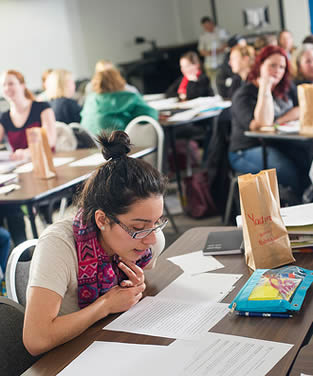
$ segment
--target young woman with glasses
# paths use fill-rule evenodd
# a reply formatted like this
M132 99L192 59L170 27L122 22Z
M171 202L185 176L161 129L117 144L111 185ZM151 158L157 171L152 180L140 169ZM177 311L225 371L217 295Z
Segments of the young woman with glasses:
M98 168L88 180L79 196L78 209L74 219L65 219L50 226L41 236L32 259L28 288L24 327L24 344L31 354L36 355L49 350L77 336L94 323L112 313L126 311L140 300L145 289L143 269L152 268L164 245L164 238L162 230L168 222L163 216L163 196L166 185L165 179L159 172L146 162L128 157L127 154L130 150L130 142L127 134L121 131L114 131L109 138L103 135L98 138L103 148L103 155L107 162Z

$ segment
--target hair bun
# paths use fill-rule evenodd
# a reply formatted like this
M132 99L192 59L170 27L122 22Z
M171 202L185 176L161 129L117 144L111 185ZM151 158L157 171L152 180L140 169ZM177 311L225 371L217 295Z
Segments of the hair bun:
M113 131L109 136L104 132L98 136L98 141L102 147L102 154L106 160L113 159L117 159L127 155L131 149L131 145L129 137L124 131Z

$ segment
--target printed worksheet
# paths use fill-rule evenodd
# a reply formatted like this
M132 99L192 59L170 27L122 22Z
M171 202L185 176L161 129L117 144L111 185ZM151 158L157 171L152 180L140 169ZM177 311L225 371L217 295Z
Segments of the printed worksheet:
M213 333L207 333L207 335L198 341L175 341L171 347L171 351L179 352L185 350L188 346L193 355L185 361L184 370L176 375L183 376L201 376L205 375L216 376L264 376L279 362L294 345L288 344L261 340L244 337Z
M203 303L185 302L148 296L102 329L136 333L169 338L192 339L199 338L220 321L229 312L228 304L211 302Z

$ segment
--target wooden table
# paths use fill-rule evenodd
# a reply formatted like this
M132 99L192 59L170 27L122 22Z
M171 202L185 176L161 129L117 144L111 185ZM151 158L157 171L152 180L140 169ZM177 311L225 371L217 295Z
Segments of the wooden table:
M301 348L293 366L292 367L291 371L289 376L300 376L302 373L308 375L313 375L313 343L311 343Z
M20 173L18 183L21 187L21 188L12 192L7 195L3 194L0 195L0 205L26 205L28 210L28 215L30 220L34 238L38 237L35 221L35 216L33 212L33 207L44 200L51 199L73 188L87 179L97 166L80 166L74 167L70 166L70 163L57 167L56 168L56 177L49 179L40 179L35 177L32 172L24 173ZM75 160L78 160L100 152L98 149L80 149L76 151L55 153L53 157L71 157ZM133 148L130 155L136 158L141 158L155 151L155 148Z
M236 316L232 317L226 316L210 331L215 332L243 336L265 340L295 344L286 356L267 374L273 376L282 376L287 374L300 349L311 326L313 317L313 292L311 287L308 292L300 313L291 319L267 318L261 318L257 317L251 318ZM23 374L28 376L55 375L74 359L95 340L145 344L166 345L174 341L170 339L135 334L100 330L118 315L112 315L97 323L73 340L50 351ZM144 295L154 296L182 273L181 269L165 259L171 256L180 255L192 251L196 251L202 248L204 244L209 231L228 230L232 227L199 227L187 231L160 256L155 269L146 272L146 280L147 288ZM218 260L224 264L225 268L214 271L216 273L240 273L244 276L237 282L236 287L223 301L229 304L252 273L245 263L244 256L240 255L228 255L226 256L217 256ZM297 265L313 269L313 261L312 254L296 254Z

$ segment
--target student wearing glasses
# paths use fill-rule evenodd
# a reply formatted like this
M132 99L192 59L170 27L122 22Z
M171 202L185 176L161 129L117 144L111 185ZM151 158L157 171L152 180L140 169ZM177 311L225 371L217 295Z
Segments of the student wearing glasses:
M166 186L166 180L160 173L145 161L131 158L126 155L130 150L130 142L127 134L122 131L114 131L109 138L103 134L99 137L103 155L107 162L98 168L88 180L79 196L78 209L74 219L67 219L54 223L41 235L32 259L28 286L23 338L25 346L31 354L36 355L49 350L70 340L77 336L97 321L113 313L126 311L140 300L145 289L143 269L152 268L158 256L164 247L164 236L162 230L168 222L163 216L163 196Z

